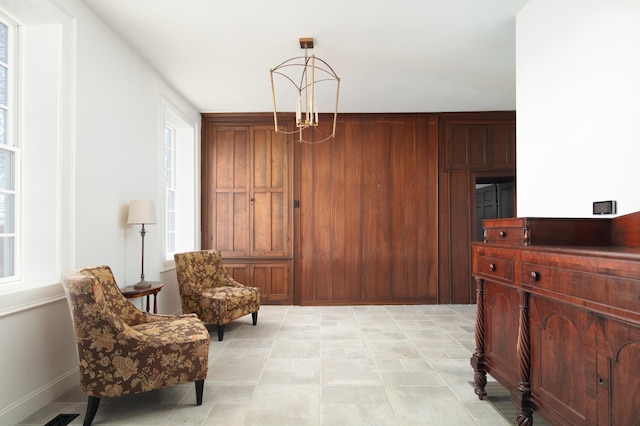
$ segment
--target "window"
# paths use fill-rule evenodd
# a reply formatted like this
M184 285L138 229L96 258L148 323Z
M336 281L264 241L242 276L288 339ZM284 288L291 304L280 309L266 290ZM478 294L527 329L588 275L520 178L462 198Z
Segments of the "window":
M13 138L12 125L12 114L13 110L11 85L13 74L12 44L13 34L12 27L0 19L0 282L15 280L17 268L17 249L16 220L18 216L17 209L17 160L18 152Z
M165 269L173 267L173 253L193 250L198 247L197 215L199 210L197 191L197 184L199 176L199 168L197 167L196 148L198 142L196 136L196 124L190 124L189 119L166 101L163 135L164 139L164 169L165 191L165 243ZM198 120L199 116L191 120Z
M175 147L176 129L167 124L164 131L165 147L165 188L166 192L165 196L166 200L166 253L169 255L175 253L176 233L176 180L175 173L176 169L175 158Z

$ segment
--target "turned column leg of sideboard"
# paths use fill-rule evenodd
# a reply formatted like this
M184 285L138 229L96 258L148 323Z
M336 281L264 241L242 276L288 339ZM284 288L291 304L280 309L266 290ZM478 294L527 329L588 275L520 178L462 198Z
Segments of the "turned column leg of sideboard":
M529 321L529 293L519 290L520 300L520 311L517 350L517 355L519 382L514 396L517 407L517 424L520 426L528 426L533 425L533 413L530 381L531 359L530 334Z
M484 328L484 279L475 277L476 287L476 309L475 340L476 348L474 353L471 358L471 364L474 370L474 382L475 392L481 400L487 395L485 388L487 381L487 374L485 366L485 360L484 343L485 339Z

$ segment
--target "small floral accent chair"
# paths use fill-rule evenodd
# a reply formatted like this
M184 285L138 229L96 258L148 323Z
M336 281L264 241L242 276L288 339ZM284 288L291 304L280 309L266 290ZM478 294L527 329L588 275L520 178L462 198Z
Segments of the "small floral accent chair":
M89 397L84 422L85 426L92 423L102 397L112 397L149 391L155 389L195 381L196 403L201 406L204 381L208 372L208 357L210 338L207 328L195 315L158 315L139 310L123 296L108 266L96 266L66 273L62 279L72 318L79 359L80 385L82 392Z
M217 325L218 340L223 341L224 325L247 314L252 314L253 326L257 324L257 315L260 308L260 292L258 288L244 285L235 281L228 273L223 264L220 252L213 250L196 251L174 254L177 277L183 313L195 313L206 323L212 323Z

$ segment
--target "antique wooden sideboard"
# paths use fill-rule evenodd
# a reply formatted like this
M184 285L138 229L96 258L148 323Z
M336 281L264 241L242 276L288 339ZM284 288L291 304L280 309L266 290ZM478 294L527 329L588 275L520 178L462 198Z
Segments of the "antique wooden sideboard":
M486 396L487 373L508 389L517 408L518 425L531 425L533 409L555 425L638 425L640 421L640 212L613 218L600 219L530 218L484 220L484 242L472 243L472 269L477 288L476 350L471 359L474 372L475 392L481 400Z

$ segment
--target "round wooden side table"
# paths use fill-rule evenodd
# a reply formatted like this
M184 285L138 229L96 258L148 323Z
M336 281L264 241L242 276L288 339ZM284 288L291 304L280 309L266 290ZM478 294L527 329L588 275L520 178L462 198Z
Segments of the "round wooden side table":
M146 296L146 311L150 313L150 296L154 295L153 313L157 315L157 295L161 290L164 284L160 282L150 282L151 286L146 288L136 288L132 285L121 288L122 294L129 299L142 297Z

